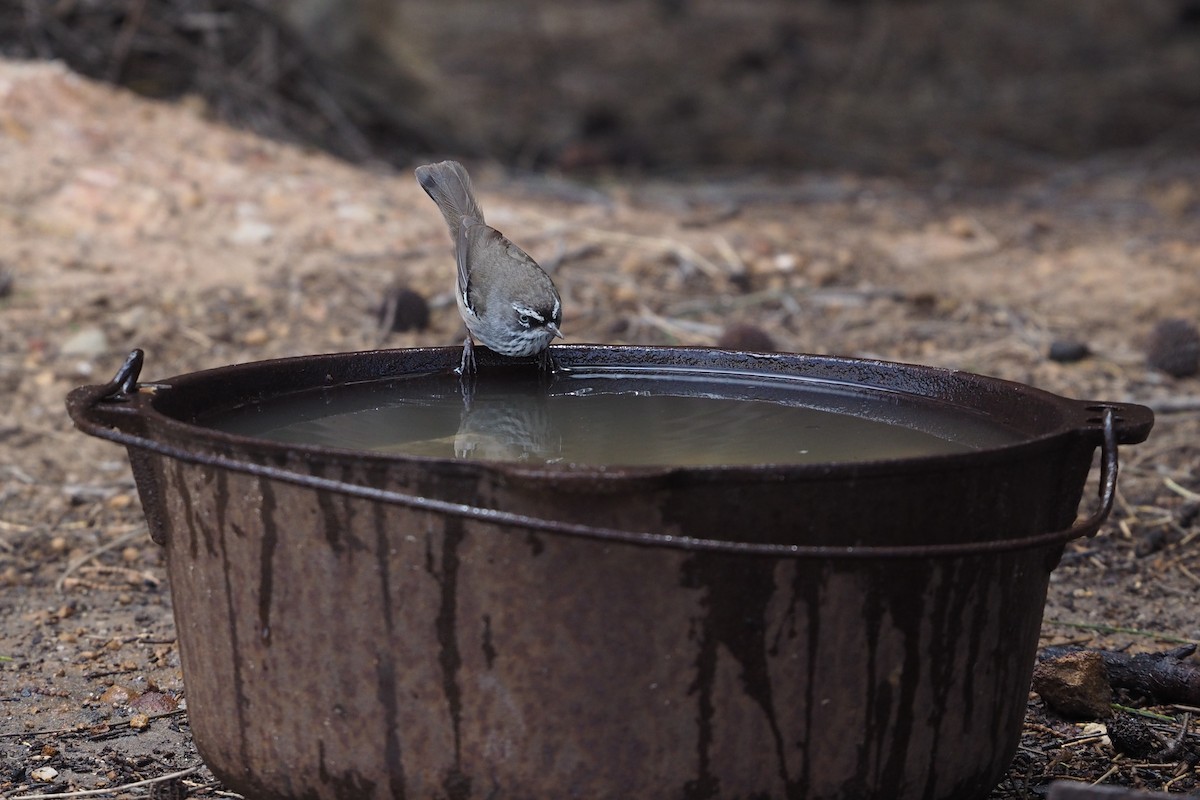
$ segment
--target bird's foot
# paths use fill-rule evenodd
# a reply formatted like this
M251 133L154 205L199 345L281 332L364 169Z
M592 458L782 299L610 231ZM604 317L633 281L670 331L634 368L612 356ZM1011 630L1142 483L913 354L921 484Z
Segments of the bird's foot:
M463 350L460 364L453 372L461 377L473 376L476 371L476 364L474 352L473 340L468 336L463 343Z
M572 370L555 357L549 347L538 355L538 361L539 371L544 374L552 377L557 375L570 373Z

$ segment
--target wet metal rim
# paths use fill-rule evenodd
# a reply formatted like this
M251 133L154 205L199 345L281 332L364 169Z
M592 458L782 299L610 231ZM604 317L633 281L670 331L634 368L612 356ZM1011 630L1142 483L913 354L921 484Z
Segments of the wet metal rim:
M1137 406L1059 400L1102 416L1087 420L1090 428L1096 426L1102 455L1098 506L1090 516L1063 530L1020 537L976 542L905 546L815 546L740 542L613 529L565 522L358 485L213 453L205 453L161 442L121 428L120 421L129 421L130 413L104 414L108 410L136 401L140 407L132 414L155 414L172 427L179 427L194 436L201 432L217 440L254 441L256 445L274 445L282 451L309 450L338 453L332 448L286 446L217 432L185 424L152 410L146 393L171 389L171 382L144 384L138 382L145 352L135 349L108 384L78 388L68 396L68 408L77 427L85 433L132 448L215 469L225 469L321 491L330 491L371 501L398 505L505 526L515 526L563 535L650 546L773 557L862 559L871 558L938 558L971 556L1060 545L1079 537L1094 535L1107 519L1113 505L1118 472L1118 410L1134 415L1132 430L1124 431L1129 439L1140 440L1153 422L1148 410ZM886 462L893 470L934 460L928 457ZM993 378L986 381L1028 393L1037 390ZM935 460L978 459L982 452L940 456ZM689 468L689 470L722 474L747 468ZM1005 451L1039 442L1036 438L996 449ZM455 347L413 351L428 354L457 352ZM906 366L859 361L869 367ZM952 372L930 368L915 368L949 376ZM579 347L558 347L555 351L579 351ZM592 350L645 349L603 347ZM372 456L376 458L398 459L394 456ZM312 358L298 357L297 362Z

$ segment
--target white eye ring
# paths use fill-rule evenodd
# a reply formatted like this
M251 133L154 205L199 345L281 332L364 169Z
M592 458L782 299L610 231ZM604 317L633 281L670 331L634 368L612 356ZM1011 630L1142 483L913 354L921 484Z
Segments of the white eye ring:
M519 314L518 320L522 326L529 327L530 322L530 317L526 314Z

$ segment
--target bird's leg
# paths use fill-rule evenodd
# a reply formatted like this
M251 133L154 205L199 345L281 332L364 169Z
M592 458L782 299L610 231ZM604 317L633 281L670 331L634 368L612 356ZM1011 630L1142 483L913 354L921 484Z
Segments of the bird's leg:
M568 373L572 371L557 359L556 360L549 347L538 354L538 361L539 371L543 374L552 377L560 373Z
M459 376L459 385L463 396L464 406L466 410L470 408L474 393L476 373L476 365L472 338L468 335L464 341L462 359L459 367L455 368L454 372Z
M476 371L476 367L472 337L469 335L464 339L462 356L460 366L454 370L456 375L463 376L473 375Z

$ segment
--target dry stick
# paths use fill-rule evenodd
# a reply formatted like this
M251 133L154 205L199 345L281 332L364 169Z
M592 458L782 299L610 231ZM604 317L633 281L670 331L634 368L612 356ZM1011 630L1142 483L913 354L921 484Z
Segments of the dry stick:
M640 311L637 319L656 328L665 334L682 341L694 344L707 344L720 335L721 330L720 326L684 320L666 318L656 314L644 305Z
M1147 401L1146 403L1154 412L1159 414L1182 413L1200 411L1200 397L1194 396L1179 396Z
M1136 708L1116 703L1111 703L1110 706L1114 709L1130 714L1160 721L1174 723L1176 718L1143 709Z
M1200 645L1200 640L1189 639L1171 635L1131 628L1099 624L1070 622L1047 618L1046 623L1084 630L1091 630L1103 633L1116 634L1125 634L1155 639L1169 643Z
M1184 744L1188 736L1191 717L1190 713L1185 712L1182 719L1179 732L1175 740L1165 749L1154 755L1154 757L1159 760L1169 762L1174 762L1183 756Z
M32 738L44 736L68 736L78 734L84 734L95 729L94 725L81 725L70 728L46 729L31 731L7 732L0 732L0 739L13 738ZM148 721L154 721L168 717L186 715L187 708L178 708L174 710L148 716Z
M579 231L584 237L592 240L648 249L658 252L670 254L680 260L694 265L711 278L728 278L728 272L684 243L663 237L644 236L592 228L583 228Z
M1190 490L1182 486L1168 476L1164 476L1163 481L1164 485L1173 492L1179 495L1189 501L1196 502L1200 502L1200 494Z
M1118 771L1121 765L1118 763L1119 755L1114 761L1113 765L1102 775L1094 781L1092 783L1093 786L1100 784L1109 777Z
M197 783L193 781L185 781L183 782L192 792L201 791L209 791L216 796L221 797L233 798L237 800L245 800L244 796L227 790L218 789L219 782Z
M146 530L145 525L137 525L118 538L99 547L70 563L56 582L55 586L56 590L61 593L66 579L80 567L107 551L143 535Z
M116 83L125 64L132 46L134 37L140 24L147 4L146 0L135 0L132 7L127 13L125 20L115 39L107 71L106 80L112 83Z
M201 769L201 764L177 772L118 786L99 789L24 795L8 795L13 800L61 800L61 798L69 798L98 796L120 792L130 789L164 782L184 777L197 772Z

